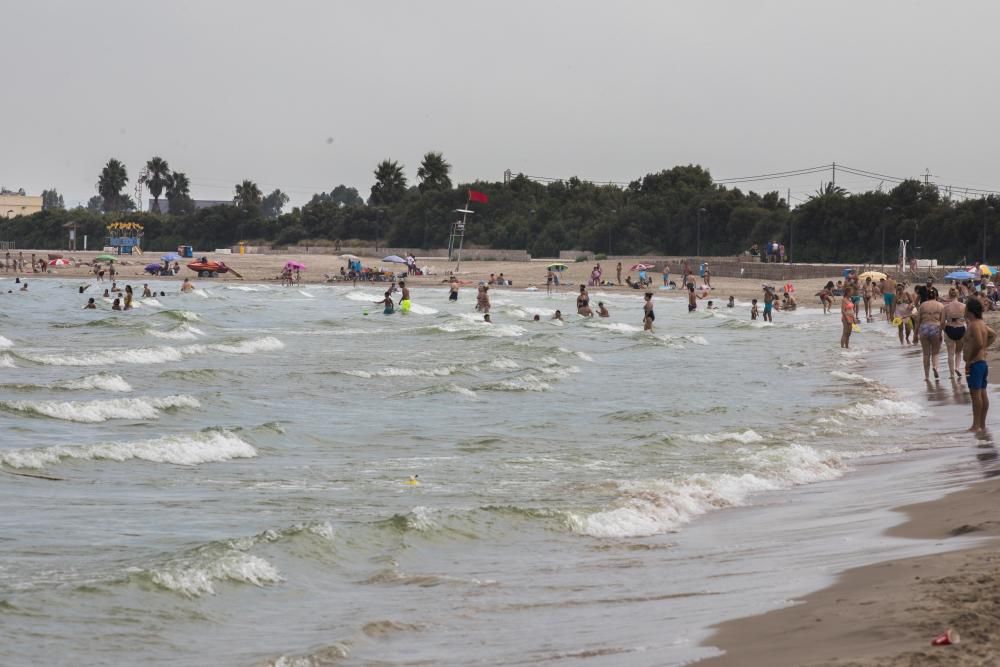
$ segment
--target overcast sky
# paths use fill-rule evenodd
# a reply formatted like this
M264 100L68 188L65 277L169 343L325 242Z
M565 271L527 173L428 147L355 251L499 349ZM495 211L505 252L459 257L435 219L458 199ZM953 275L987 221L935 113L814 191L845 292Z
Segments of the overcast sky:
M928 167L938 182L1000 189L996 133L1000 112L998 25L1000 2L842 1L499 1L167 0L162 2L105 0L0 0L0 61L4 62L1 101L0 184L34 194L55 186L72 205L93 195L99 171L110 156L123 160L133 181L146 159L157 154L190 177L195 198L229 199L236 181L251 178L266 191L280 186L297 204L342 182L368 195L375 163L387 156L402 162L411 181L426 150L443 151L456 181L501 180L505 168L531 175L625 181L678 164L697 163L723 178L837 163L897 176L918 176ZM758 191L792 188L793 197L804 197L829 176L814 175L747 186ZM853 190L878 186L878 182L843 175L837 182Z

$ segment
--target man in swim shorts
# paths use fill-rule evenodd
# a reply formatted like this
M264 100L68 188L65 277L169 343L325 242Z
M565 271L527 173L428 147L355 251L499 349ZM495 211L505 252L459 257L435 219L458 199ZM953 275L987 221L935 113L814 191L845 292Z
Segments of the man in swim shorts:
M896 281L888 276L880 281L887 318L891 323L895 318L896 290L897 286Z
M996 334L983 322L983 307L978 299L970 299L966 305L966 329L963 354L966 366L967 381L972 402L973 414L973 424L969 430L973 432L982 432L986 430L985 421L989 406L987 386L988 366L986 359L986 350L996 340Z
M769 287L765 286L763 289L764 293L764 302L763 319L764 321L773 322L772 312L775 296Z
M411 305L409 292L405 282L401 280L399 283L399 287L401 291L401 295L399 305L401 312L405 314L410 311Z

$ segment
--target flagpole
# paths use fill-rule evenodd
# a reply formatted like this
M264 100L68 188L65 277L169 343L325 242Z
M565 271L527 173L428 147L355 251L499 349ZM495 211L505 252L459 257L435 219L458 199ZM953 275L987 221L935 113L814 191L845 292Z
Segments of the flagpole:
M467 217L467 213L463 211L462 228L462 233L460 236L460 242L458 250L458 257L455 272L457 273L460 269L461 260L463 243L464 243L464 234ZM467 199L467 203L463 210L468 211L471 203L471 192L470 195Z

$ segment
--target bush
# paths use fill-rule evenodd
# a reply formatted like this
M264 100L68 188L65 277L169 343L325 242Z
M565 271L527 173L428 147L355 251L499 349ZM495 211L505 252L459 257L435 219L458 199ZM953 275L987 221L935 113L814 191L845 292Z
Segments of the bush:
M576 257L575 262L579 263L581 262L585 262L589 261L589 259L587 255L581 255Z
M607 259L607 255L603 253L599 253L594 256L595 261L604 261Z

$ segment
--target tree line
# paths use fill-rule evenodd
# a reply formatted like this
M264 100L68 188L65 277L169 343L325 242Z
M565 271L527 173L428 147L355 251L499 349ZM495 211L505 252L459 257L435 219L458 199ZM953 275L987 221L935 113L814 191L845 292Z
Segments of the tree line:
M417 184L409 183L404 165L388 158L377 164L367 200L354 188L341 184L284 213L289 197L277 189L266 196L251 179L235 185L232 205L196 209L186 174L174 171L158 156L148 161L142 179L153 198L152 212L139 214L126 191L129 176L122 162L111 158L99 174L97 193L86 208L65 210L55 189L47 190L45 211L3 222L1 237L24 247L54 248L66 245L63 224L72 220L98 244L108 220L127 218L145 224L144 247L163 251L184 243L201 248L226 247L241 241L273 245L351 243L418 249L446 246L450 225L462 215L454 210L466 206L468 188L487 193L490 202L476 205L466 230L466 246L503 249L526 249L536 257L556 256L560 250L588 250L607 255L687 255L726 256L744 253L754 244L783 243L794 261L842 262L896 262L899 238L910 240L910 252L951 264L982 257L985 236L987 260L1000 252L1000 198L957 201L943 196L934 185L908 179L892 188L855 193L827 184L794 209L776 191L762 194L714 183L708 170L696 165L679 166L643 176L625 187L597 184L575 178L542 184L519 174L506 182L451 183L451 166L440 152L426 153L416 172ZM161 194L169 203L169 214L159 214Z

